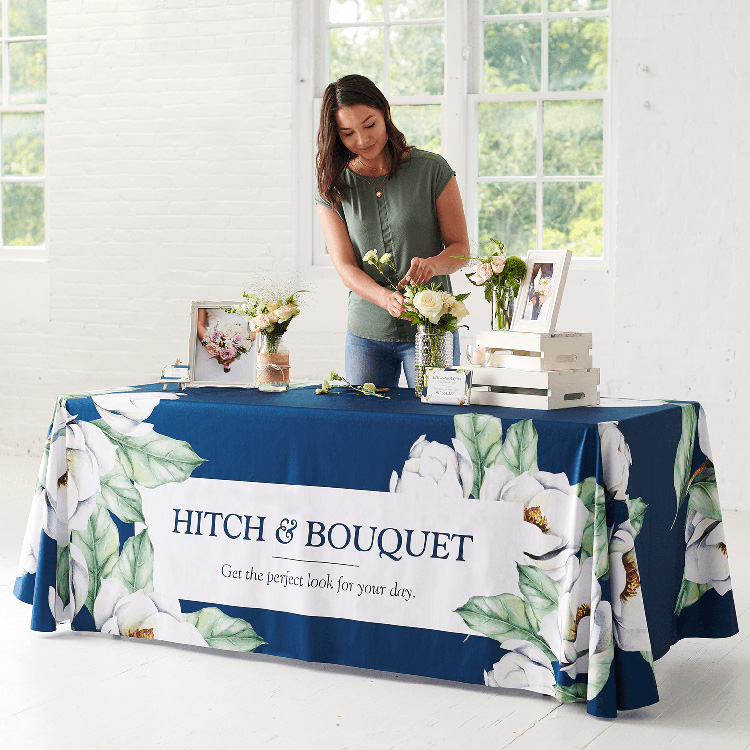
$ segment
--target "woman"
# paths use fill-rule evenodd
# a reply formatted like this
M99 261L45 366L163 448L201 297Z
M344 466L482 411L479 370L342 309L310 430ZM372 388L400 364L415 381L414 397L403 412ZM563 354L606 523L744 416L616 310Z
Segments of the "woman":
M346 378L353 384L372 382L378 386L397 387L402 365L409 387L414 386L414 350L415 326L401 318L404 300L402 293L391 289L375 267L363 262L363 256L374 248L379 256L390 252L398 271L398 286L439 282L443 290L451 292L449 275L463 266L469 250L466 222L454 172L441 156L408 146L403 134L392 123L388 101L368 78L350 74L327 86L322 103L316 164L318 191L316 197L317 209L328 251L342 282L350 289L345 360ZM454 364L459 360L458 335L454 334Z

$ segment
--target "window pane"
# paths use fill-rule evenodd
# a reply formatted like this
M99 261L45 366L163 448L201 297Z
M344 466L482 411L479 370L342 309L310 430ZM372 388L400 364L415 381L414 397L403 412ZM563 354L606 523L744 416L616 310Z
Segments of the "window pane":
M548 101L544 103L544 142L543 167L545 175L582 175L593 176L602 174L603 166L603 103L599 100L592 101L568 101L554 102Z
M2 119L2 175L39 175L44 173L44 116L40 113L19 113L17 114L3 114Z
M349 74L361 74L371 79L379 88L383 89L383 36L382 29L374 28L353 27L349 28L332 29L330 33L330 77L332 81Z
M483 176L534 176L536 172L536 102L515 102L513 103L480 103L478 107L479 129L479 174Z
M541 22L532 21L528 22L489 22L484 25L484 82L483 89L485 93L499 93L525 91L539 91L541 84Z
M10 87L10 102L14 104L46 103L46 42L18 42L9 45Z
M405 19L430 18L441 18L444 14L444 0L397 0L397 2L391 2L389 9L391 18L398 20Z
M419 148L441 154L441 105L395 105L391 107L393 121L397 128L403 132L408 143Z
M3 215L2 219L4 244L8 245L37 246L44 245L44 185L25 183L4 183L3 188Z
M549 11L554 12L604 10L608 9L608 0L549 0Z
M374 21L383 21L383 4L382 0L330 0L329 5L329 21L333 23L352 23Z
M581 257L602 256L603 216L603 187L601 182L576 183L545 183L543 187L543 248L548 249L571 249L573 256Z
M392 27L390 34L391 55L390 62L390 94L395 95L439 95L443 94L444 68L444 55L443 24L437 25L421 25Z
M47 5L46 0L9 0L9 30L10 36L26 36L45 35L47 31L46 15Z
M485 0L483 13L487 15L518 14L525 13L540 13L542 9L541 6L541 0Z
M496 184L479 184L479 243L481 247L492 237L504 242L508 254L525 256L528 251L536 249L536 188L534 183L496 183Z
M607 88L607 63L608 29L606 19L590 19L573 18L551 21L549 31L549 90L603 90Z

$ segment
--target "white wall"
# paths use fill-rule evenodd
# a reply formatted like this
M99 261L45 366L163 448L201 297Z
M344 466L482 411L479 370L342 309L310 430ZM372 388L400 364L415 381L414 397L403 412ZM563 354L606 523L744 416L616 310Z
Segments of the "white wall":
M45 263L0 263L0 293L7 304L0 364L0 451L37 452L56 394L156 380L161 365L187 352L189 300L235 297L259 271L277 276L292 267L297 250L293 246L293 0L60 0L49 4L49 99L46 136L48 259ZM747 338L745 281L750 271L745 240L750 234L745 177L750 171L750 150L742 121L750 112L750 51L741 32L750 25L750 8L741 0L709 4L695 0L614 0L614 166L613 255L608 271L572 272L560 317L560 328L594 331L596 364L602 368L603 393L700 400L707 408L724 507L750 507L750 492L743 480L749 400L743 391L750 366ZM342 364L346 293L330 269L298 269L301 284L319 290L289 333L294 377L320 378ZM473 330L485 327L486 312L476 301Z

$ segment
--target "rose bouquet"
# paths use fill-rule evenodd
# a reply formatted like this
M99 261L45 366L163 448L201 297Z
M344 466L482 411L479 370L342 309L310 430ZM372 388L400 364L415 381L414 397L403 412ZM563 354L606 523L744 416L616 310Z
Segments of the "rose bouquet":
M240 315L247 319L249 330L259 335L256 363L258 389L264 391L286 390L290 381L289 362L289 352L281 341L292 320L301 312L298 297L308 290L299 290L291 292L287 290L272 290L268 292L243 292L244 303L224 309L228 312Z
M400 289L391 278L398 275L390 253L386 253L379 258L376 250L370 250L362 259L369 264L375 266L386 279L392 289L404 292L404 311L401 317L416 325L427 326L433 332L452 332L457 330L459 323L469 312L463 301L470 295L466 293L455 295L442 290L440 284L419 285L411 284Z
M430 367L445 368L453 364L453 334L457 329L461 321L469 312L463 301L470 295L466 293L454 295L441 289L441 284L433 282L427 285L411 284L401 287L393 280L398 278L398 272L389 253L384 254L379 259L376 250L371 250L362 258L365 262L375 266L386 279L393 290L402 291L404 298L402 317L418 327L415 342L415 393L419 398L422 394L422 388L426 369Z
M502 330L508 328L513 314L513 303L526 272L526 264L522 259L515 256L506 257L504 244L495 238L490 238L491 243L478 258L466 258L474 261L476 265L472 272L466 274L469 281L476 286L483 286L486 300L492 305L492 328Z
M264 295L256 292L243 292L244 303L233 307L223 308L225 311L243 316L248 320L249 330L254 333L261 333L266 337L268 344L268 351L273 354L277 349L281 338L287 330L292 319L300 313L300 307L297 297L308 290L299 290L289 294L282 294L277 297Z
M239 324L218 324L207 330L202 340L202 344L210 358L215 358L224 368L224 372L229 372L231 363L252 349L252 340L248 337Z

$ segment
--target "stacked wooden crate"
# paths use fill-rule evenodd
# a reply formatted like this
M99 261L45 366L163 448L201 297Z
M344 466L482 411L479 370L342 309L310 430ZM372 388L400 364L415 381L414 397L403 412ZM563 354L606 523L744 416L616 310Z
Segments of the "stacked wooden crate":
M473 366L471 403L547 410L599 404L599 368L592 368L592 335L588 333L557 333L553 334L499 331L485 331L477 334L477 345L492 351L488 366Z

